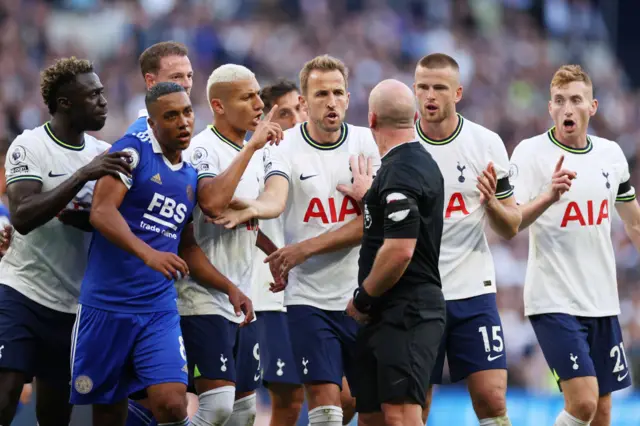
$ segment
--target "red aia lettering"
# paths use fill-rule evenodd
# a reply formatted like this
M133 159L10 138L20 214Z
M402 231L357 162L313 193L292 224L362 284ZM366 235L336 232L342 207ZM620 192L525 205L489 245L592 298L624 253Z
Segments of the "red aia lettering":
M445 218L449 218L453 212L461 211L464 215L468 215L469 213L466 207L462 193L457 192L452 194L452 195L447 206L445 214Z
M589 200L587 203L587 218L586 222L582 211L577 203L573 201L569 202L565 211L561 224L561 228L565 228L570 221L577 221L580 226L589 226L594 225L594 218L593 201ZM600 225L604 219L609 219L609 209L608 200L604 199L601 203L595 225Z
M323 224L342 222L344 221L347 215L352 214L361 215L361 211L357 202L350 197L346 196L343 199L339 212L337 212L334 198L330 197L327 202L327 209L319 198L315 197L310 200L308 207L305 213L303 221L307 224L311 218L317 218L321 220ZM326 214L328 209L329 216Z

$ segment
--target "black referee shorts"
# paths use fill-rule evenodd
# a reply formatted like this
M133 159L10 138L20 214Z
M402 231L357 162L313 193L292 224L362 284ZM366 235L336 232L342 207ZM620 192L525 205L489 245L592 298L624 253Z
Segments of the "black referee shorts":
M405 301L381 312L380 316L360 330L356 340L354 382L353 391L356 398L356 410L360 413L369 413L381 411L381 403L395 403L418 404L424 407L431 374L434 367L445 325L445 308L434 310L427 310L410 301Z

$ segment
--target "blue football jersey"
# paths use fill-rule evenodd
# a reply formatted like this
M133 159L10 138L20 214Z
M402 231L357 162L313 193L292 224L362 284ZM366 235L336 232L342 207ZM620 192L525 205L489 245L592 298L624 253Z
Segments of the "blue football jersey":
M124 151L131 154L132 178L121 176L128 189L119 210L134 234L157 251L177 253L183 227L189 222L196 201L197 171L186 162L175 165L170 164L163 155L159 144L146 128L146 122L144 129L135 129L114 144L110 151ZM119 248L95 230L89 252L88 266L83 280L80 298L81 304L101 309L121 312L138 313L158 312L177 309L174 282L146 265L141 259Z

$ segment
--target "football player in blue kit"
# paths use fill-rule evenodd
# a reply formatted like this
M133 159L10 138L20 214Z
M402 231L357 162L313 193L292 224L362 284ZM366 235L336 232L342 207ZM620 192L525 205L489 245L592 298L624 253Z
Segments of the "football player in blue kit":
M150 89L145 98L151 131L126 135L113 145L112 150L124 151L130 155L131 176L120 175L121 179L104 178L97 182L91 214L91 222L96 230L89 254L89 264L83 282L73 338L72 359L72 404L93 404L93 422L95 426L124 425L126 421L128 395L146 388L153 414L159 425L188 425L186 394L187 374L186 357L177 309L174 280L190 273L197 279L227 292L236 312L253 316L250 300L233 289L234 285L219 274L196 244L190 219L196 200L197 175L195 170L182 160L182 151L189 146L194 122L193 108L184 88L175 83L163 82ZM95 342L106 342L110 350Z

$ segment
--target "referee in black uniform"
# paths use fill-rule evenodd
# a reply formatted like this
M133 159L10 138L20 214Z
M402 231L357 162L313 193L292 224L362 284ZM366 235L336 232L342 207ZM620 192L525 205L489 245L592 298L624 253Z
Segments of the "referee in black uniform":
M382 165L364 198L364 231L359 262L359 286L348 306L347 313L363 324L356 342L354 395L362 426L384 425L423 426L421 414L445 323L445 305L438 268L438 263L443 222L444 185L439 168L430 155L415 138L414 123L416 116L414 95L407 86L397 80L384 80L372 90L369 101L369 123L382 157Z

